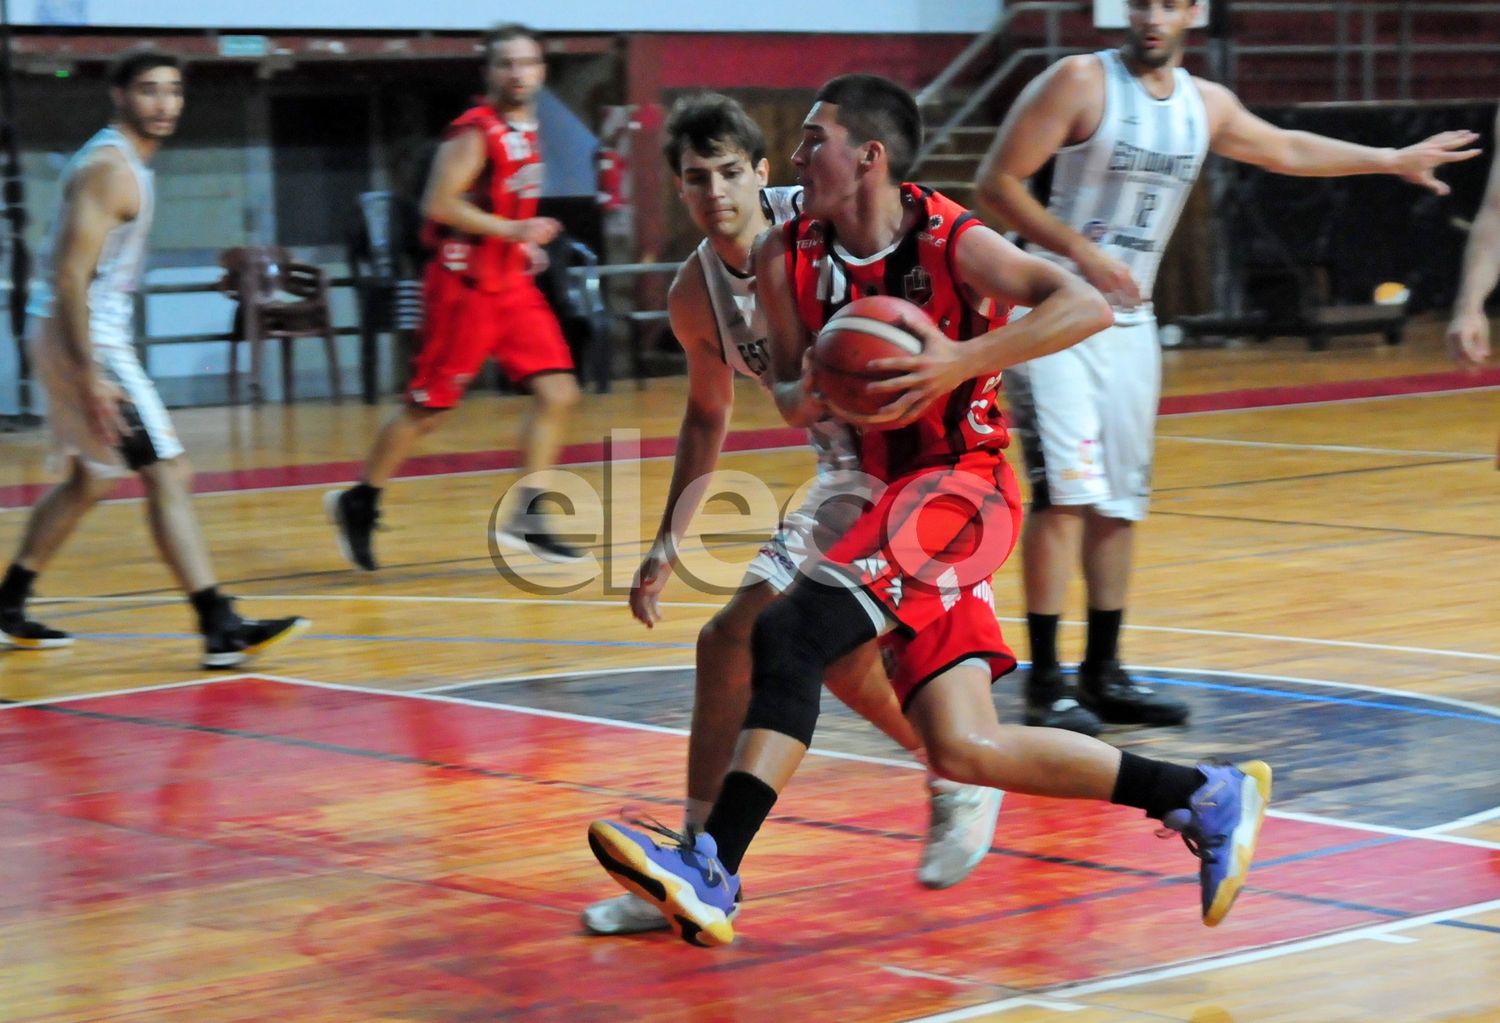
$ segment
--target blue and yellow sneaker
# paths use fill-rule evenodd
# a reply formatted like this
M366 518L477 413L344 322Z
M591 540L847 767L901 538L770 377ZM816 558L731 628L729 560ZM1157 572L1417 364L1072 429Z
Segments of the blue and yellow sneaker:
M1181 833L1184 843L1201 861L1200 874L1203 924L1214 927L1226 917L1246 878L1270 796L1272 783L1272 768L1261 760L1236 764L1208 763L1197 765L1207 780L1191 795L1188 808L1171 812L1162 820L1166 829Z
M634 822L671 840L671 844L660 845L644 832L613 821L597 820L589 826L589 844L597 860L620 885L656 906L678 936L688 943L701 946L725 946L735 939L731 919L736 909L740 887L738 876L727 873L718 859L715 841L710 835L699 833L680 834L660 825L644 821Z

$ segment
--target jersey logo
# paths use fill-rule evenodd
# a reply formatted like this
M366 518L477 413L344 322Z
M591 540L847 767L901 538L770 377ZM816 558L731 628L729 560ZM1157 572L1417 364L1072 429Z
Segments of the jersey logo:
M943 216L939 214L933 214L928 221L927 227L929 231L935 231L941 227L944 222Z
M767 352L765 339L758 339L750 343L736 342L736 346L747 369L755 376L762 376L769 367L769 358Z
M533 151L530 141L525 133L512 131L506 133L502 136L501 141L509 158L516 161L524 160L530 157Z
M932 277L920 266L916 266L903 277L903 291L906 298L917 305L926 305L933 297Z

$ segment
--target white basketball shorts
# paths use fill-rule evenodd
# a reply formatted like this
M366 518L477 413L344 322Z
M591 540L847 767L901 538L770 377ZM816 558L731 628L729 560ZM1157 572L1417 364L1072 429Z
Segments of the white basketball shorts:
M1155 421L1160 397L1161 361L1155 319L1148 316L1137 322L1118 323L1072 347L1006 370L1003 378L1013 430L1021 441L1035 506L1092 506L1100 515L1135 522L1145 517L1149 502ZM1030 310L1017 308L1012 315L1012 321Z
M857 470L820 467L820 471L798 507L785 515L775 534L762 546L747 568L742 586L767 582L778 592L786 592L799 573L811 568L842 535L869 503L872 486L872 479Z
M38 380L43 384L47 398L47 418L52 447L50 464L54 472L66 472L68 459L78 458L92 475L102 478L117 478L131 474L140 465L181 456L184 450L154 384L145 373L131 344L109 339L94 338L93 356L103 376L120 386L131 409L125 409L127 421L138 424L130 441L131 456L100 441L92 431L89 410L77 389L74 370L56 343L48 338L45 322L36 323L29 347Z

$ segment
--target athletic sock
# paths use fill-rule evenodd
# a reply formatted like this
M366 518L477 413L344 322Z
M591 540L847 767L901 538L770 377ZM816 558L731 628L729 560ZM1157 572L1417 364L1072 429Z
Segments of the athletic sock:
M207 635L218 625L228 604L227 598L223 597L216 586L211 586L189 594L189 599L198 617L199 629L202 634Z
M1147 816L1159 820L1173 810L1187 807L1192 794L1207 781L1206 777L1195 768L1152 759L1122 751L1121 765L1110 802L1144 810Z
M719 860L730 874L738 873L743 856L777 800L777 794L773 788L752 774L732 770L724 779L719 798L703 829L716 840Z
M1041 675L1058 667L1057 652L1057 632L1061 615L1027 613L1027 628L1033 675Z
M1087 613L1087 639L1084 663L1096 667L1118 659L1118 641L1123 618L1123 609L1111 610L1102 610L1090 608Z
M24 605L30 593L32 585L37 576L35 571L28 570L13 562L8 569L0 586L0 610L20 610Z
M348 490L348 501L367 505L373 509L378 505L382 491L382 489L362 481Z

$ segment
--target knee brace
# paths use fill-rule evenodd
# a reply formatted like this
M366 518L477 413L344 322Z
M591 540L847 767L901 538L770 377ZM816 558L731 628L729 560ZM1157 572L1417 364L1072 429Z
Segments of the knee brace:
M819 713L822 681L827 666L862 643L875 637L876 631L862 605L848 589L817 584L803 578L757 618L752 634L752 695L744 727L775 731L810 746Z

